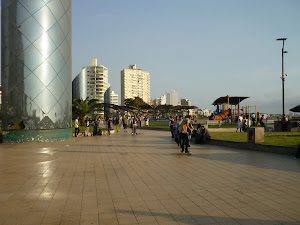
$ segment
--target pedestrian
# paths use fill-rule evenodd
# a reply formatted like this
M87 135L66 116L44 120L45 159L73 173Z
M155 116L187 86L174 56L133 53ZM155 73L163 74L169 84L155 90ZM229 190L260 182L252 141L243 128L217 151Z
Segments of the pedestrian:
M101 119L99 116L97 123L98 131L97 131L99 135L102 135L101 127L102 123Z
M242 125L242 129L245 133L247 131L248 125L248 121L247 117L244 117L243 120Z
M123 122L123 126L124 132L128 133L127 132L128 120L124 114L122 121Z
M182 139L181 138L180 131L180 127L183 120L182 114L181 116L180 114L178 121L176 121L177 125L176 128L177 126L177 142L178 146L181 146ZM175 140L176 142L176 139Z
M112 127L112 122L111 117L108 117L107 122L107 126L108 134L111 135L110 131Z
M93 122L93 129L94 127L93 132L93 136L96 136L97 134L97 117L93 120L92 124Z
M80 128L79 127L79 117L77 116L75 120L75 137L77 137L79 133Z
M132 120L132 135L135 135L133 134L137 135L137 132L138 120L136 116L135 114Z
M258 126L260 122L261 118L261 116L259 112L257 112L256 120L257 122L256 126Z
M88 117L86 117L85 124L85 136L88 136L89 132L89 130L90 122Z
M120 120L118 115L115 119L116 131L119 132L120 130Z
M260 121L260 125L263 127L265 127L264 123L265 125L264 115L262 115Z
M149 126L149 118L147 117L145 117L145 125L148 126Z
M284 113L283 116L281 120L282 130L282 131L286 131L287 129L286 128L288 120L288 119Z
M193 118L192 115L187 115L185 119L186 121L187 119L187 125L188 125L187 129L188 141L188 147L190 147L190 142L192 134L192 132L194 129L192 125L191 119Z
M243 114L242 114L238 117L237 126L236 133L238 130L239 128L241 133L241 131L243 126Z
M253 126L257 125L256 124L255 121L256 121L256 117L254 112L251 116Z
M181 123L180 129L181 141L182 139L181 148L181 153L185 152L185 153L189 154L190 152L188 150L189 145L188 138L187 129L188 131L188 123L186 119Z
M173 130L174 140L177 144L177 121L179 118L180 117L176 116L175 115L173 125Z
M173 129L174 125L174 120L172 116L171 116L169 120L169 124L170 130L172 137L173 139L174 137Z

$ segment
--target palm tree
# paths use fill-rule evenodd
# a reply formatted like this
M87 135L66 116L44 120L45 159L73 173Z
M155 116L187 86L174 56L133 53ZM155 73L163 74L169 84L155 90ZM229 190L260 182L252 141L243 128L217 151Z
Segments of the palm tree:
M85 116L89 114L93 114L95 111L100 110L103 106L100 102L99 104L97 99L89 99L89 97L88 96L85 100L77 98L74 99L72 103L72 108L73 114L75 114L81 117L82 119L81 121L82 125L85 119Z

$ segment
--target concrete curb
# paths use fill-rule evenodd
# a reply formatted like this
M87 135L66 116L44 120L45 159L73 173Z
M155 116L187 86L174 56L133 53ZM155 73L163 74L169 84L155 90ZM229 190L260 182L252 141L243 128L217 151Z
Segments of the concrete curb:
M211 139L208 144L234 148L249 150L257 151L274 153L278 154L282 154L291 155L295 156L297 151L297 147L279 146L267 145L259 144L244 142L238 142L222 140Z
M102 135L106 135L108 135L108 131L106 130L102 130ZM79 137L84 137L84 132L80 132L78 136ZM111 130L110 133L113 134L117 133L116 130ZM93 136L93 132L89 132L88 135L89 136ZM73 137L75 137L74 131L73 133ZM101 136L101 135L97 135L97 136Z

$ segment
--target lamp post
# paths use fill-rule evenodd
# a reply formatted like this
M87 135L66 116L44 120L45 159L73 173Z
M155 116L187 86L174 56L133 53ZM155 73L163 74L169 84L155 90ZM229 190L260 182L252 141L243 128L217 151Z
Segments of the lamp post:
M284 74L284 53L289 53L286 51L284 51L284 41L288 39L286 38L278 38L277 41L281 41L283 42L282 51L282 74L281 78L282 80L282 102L283 112L283 116L285 115L284 102L284 85L285 77L283 77L288 75L286 74Z

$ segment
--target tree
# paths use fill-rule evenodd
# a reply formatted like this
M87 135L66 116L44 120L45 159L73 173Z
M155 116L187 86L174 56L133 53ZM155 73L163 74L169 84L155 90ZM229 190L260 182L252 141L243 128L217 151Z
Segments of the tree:
M134 98L129 98L124 100L124 104L127 106L130 106L137 107L137 108L141 105L147 105L147 103L145 103L140 97L136 97L133 99Z
M103 106L100 102L99 104L97 99L89 99L89 97L88 96L85 100L77 98L74 99L72 103L72 108L73 114L75 114L82 118L81 123L83 123L86 115L93 114L94 112L103 108Z

